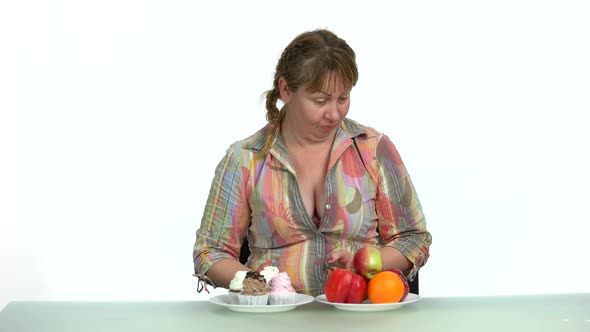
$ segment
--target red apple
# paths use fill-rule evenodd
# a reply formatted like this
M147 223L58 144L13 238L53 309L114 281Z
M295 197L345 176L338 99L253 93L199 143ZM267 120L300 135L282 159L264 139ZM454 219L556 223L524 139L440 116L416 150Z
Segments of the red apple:
M361 275L368 281L376 274L382 271L383 267L381 253L377 247L365 246L357 251L353 258L353 267L356 272Z

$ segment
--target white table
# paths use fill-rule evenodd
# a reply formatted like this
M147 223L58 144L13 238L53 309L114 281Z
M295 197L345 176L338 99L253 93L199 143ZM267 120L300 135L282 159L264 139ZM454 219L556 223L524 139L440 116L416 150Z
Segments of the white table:
M183 332L211 331L255 332L270 331L276 332L289 331L355 331L492 331L497 332L520 331L550 332L590 331L590 294L578 294L486 297L473 297L423 298L417 302L408 304L397 310L380 312L356 312L342 311L327 305L315 302L300 306L291 311L278 313L238 313L205 301L181 302L10 302L0 314L0 332L40 331L78 332L113 331L166 331Z

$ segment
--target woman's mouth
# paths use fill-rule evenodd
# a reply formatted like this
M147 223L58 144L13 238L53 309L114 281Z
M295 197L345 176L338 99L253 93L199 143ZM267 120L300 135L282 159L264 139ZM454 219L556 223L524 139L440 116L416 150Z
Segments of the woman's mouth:
M336 125L328 125L324 126L320 126L320 129L324 132L328 132L333 131L336 127Z

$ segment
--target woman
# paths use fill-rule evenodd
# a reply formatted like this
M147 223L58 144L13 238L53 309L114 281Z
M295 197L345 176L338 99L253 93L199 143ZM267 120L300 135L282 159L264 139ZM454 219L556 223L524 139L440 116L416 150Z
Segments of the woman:
M193 255L196 274L205 275L217 285L227 288L237 270L261 270L266 266L275 266L289 275L297 292L317 295L322 293L329 267L334 264L350 267L354 253L363 246L372 245L380 248L385 269L395 268L405 272L410 279L427 260L431 241L418 198L399 154L387 136L346 118L350 105L350 93L358 78L354 52L346 42L328 30L317 30L299 35L284 50L277 65L272 89L266 92L267 125L251 137L233 144L217 167L200 227L197 232ZM249 242L251 254L245 266L238 262L241 245L246 236ZM280 110L276 107L279 99L285 104Z

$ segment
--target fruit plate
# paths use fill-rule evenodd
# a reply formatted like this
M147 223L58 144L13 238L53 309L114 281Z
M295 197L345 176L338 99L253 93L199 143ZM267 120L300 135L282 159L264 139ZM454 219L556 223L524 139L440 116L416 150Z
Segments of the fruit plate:
M325 294L320 295L315 298L316 301L322 303L334 306L336 308L341 310L354 311L385 311L398 309L407 304L415 302L421 299L419 295L411 293L410 292L402 302L393 303L375 304L370 303L368 300L360 304L338 303L333 302L329 302L326 298Z
M239 312L260 313L265 313L282 312L292 310L299 306L309 303L313 302L315 300L312 296L304 294L295 294L295 301L293 304L271 305L247 305L231 304L229 299L229 295L225 294L224 295L220 295L209 298L209 302L221 306L225 307L231 310Z

